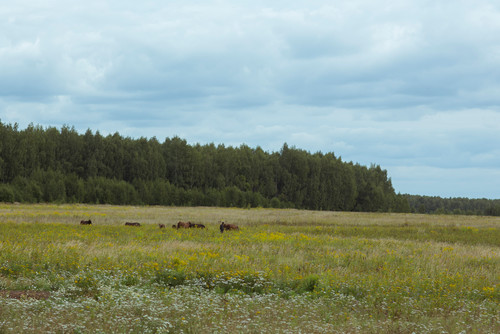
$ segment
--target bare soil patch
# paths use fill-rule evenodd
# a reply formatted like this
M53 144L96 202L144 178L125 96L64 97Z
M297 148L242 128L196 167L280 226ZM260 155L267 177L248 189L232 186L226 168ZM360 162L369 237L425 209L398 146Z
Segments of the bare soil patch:
M16 299L31 298L40 300L44 300L50 297L51 293L47 291L40 291L20 290L0 290L0 297Z

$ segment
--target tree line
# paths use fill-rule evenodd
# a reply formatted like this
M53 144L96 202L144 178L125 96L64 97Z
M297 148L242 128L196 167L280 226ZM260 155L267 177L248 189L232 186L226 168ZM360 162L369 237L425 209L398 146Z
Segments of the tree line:
M189 145L185 140L178 137L166 138L162 143L156 137L135 139L121 136L118 132L107 136L88 130L82 134L77 132L74 127L64 126L60 129L30 124L26 129L20 130L17 124L3 124L0 120L0 202L60 202L147 205L250 207L298 208L297 209L379 212L417 212L415 201L407 195L396 194L386 170L377 165L365 166L343 161L333 153L312 153L284 144L279 152L268 152L259 147L251 148L246 145L234 147L221 144Z
M436 196L430 196L408 195L404 195L410 206L412 212L418 213L441 214L481 215L500 216L500 199L493 200L487 199L452 198L443 198Z

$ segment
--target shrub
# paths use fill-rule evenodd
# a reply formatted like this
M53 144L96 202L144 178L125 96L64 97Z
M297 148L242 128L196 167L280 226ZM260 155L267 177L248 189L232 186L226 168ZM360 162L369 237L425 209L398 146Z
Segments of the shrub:
M169 269L164 269L156 272L155 276L153 279L154 282L161 285L169 287L173 287L177 286L182 285L185 283L186 279L186 274L182 271L173 270Z
M11 186L6 184L0 184L0 202L14 202L14 194L13 190Z

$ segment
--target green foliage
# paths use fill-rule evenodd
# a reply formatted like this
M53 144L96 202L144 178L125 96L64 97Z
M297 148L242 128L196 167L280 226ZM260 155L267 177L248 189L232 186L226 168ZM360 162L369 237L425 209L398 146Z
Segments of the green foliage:
M20 131L17 125L7 125L0 122L0 202L53 202L166 205L188 206L263 207L345 211L382 212L409 212L447 214L468 214L500 216L500 200L446 198L395 194L386 170L375 164L369 167L344 162L332 153L310 153L284 144L280 152L266 153L258 146L255 150L243 144L237 148L211 144L190 146L183 138L166 138L162 144L156 138L136 140L122 137L117 133L104 137L98 132L94 133L89 129L83 135L66 126L61 129L31 125Z
M13 202L14 200L14 192L11 186L7 184L0 184L0 202Z
M174 287L185 284L186 279L186 274L182 271L175 270L171 269L164 269L156 272L153 281L158 284L168 287Z
M222 145L191 145L179 137L167 138L161 143L155 138L126 139L117 133L104 137L98 131L94 133L89 129L83 134L77 133L75 129L66 126L60 129L30 125L24 130L0 122L0 181L3 185L0 189L0 201L39 202L55 202L197 206L216 206L250 208L257 207L292 208L318 210L357 211L410 211L405 197L397 197L386 171L375 165L368 167L346 163L332 153L311 153L284 144L280 152L265 153L260 147L254 149L245 145L235 148Z
M297 291L302 292L312 292L316 289L319 284L319 276L317 275L310 275L301 280L301 281L298 287Z
M500 216L500 199L495 200L481 199L455 198L446 198L426 196L410 195L401 195L409 205L409 212L439 214L454 214L477 215Z
M62 332L203 333L207 332L228 333L284 332L325 333L429 333L448 332L499 333L500 286L498 280L500 233L498 218L457 216L426 216L402 214L317 212L295 210L198 208L94 205L0 204L0 247L0 333ZM202 230L158 229L157 224L176 222L181 216L208 225ZM219 234L217 217L226 217L240 226L241 232ZM125 218L145 222L141 228L133 229L122 226ZM80 226L80 217L92 217L93 226ZM19 293L43 298L14 298L10 294Z
M75 276L74 277L74 284L75 288L69 291L69 295L75 297L82 296L95 298L97 299L100 293L98 279L91 273L84 272Z

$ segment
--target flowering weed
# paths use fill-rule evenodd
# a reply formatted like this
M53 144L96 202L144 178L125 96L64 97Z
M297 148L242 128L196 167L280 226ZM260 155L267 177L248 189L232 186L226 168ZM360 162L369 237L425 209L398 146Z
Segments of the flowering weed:
M123 332L158 333L248 333L259 332L280 333L391 332L406 333L469 332L500 333L500 219L491 217L438 216L317 212L290 210L92 206L74 205L4 205L0 206L0 293L0 332L11 333ZM9 298L11 291L46 291L50 296L47 300ZM181 220L203 223L207 229L158 229L159 222L170 226ZM241 230L220 233L217 222L221 217L238 225ZM123 221L141 221L141 228L125 228ZM93 226L79 226L81 218L92 218Z

